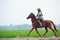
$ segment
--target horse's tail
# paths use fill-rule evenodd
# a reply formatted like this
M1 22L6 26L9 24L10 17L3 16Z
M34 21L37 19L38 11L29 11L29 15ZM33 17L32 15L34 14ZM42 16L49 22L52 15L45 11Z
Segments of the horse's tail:
M53 25L56 32L58 32L58 30L57 30L55 25L51 20L51 22Z

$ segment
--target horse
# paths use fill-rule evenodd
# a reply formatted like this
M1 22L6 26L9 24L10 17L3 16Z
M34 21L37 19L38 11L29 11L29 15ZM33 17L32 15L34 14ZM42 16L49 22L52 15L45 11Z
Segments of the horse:
M41 28L45 28L46 32L42 35L45 36L48 31L47 27L48 28L50 29L54 32L55 36L57 36L56 33L57 32L59 31L56 29L55 23L54 25L53 21L49 20L43 20L42 25L42 27L40 25L38 21L38 19L36 19L36 17L33 13L32 11L29 16L28 15L27 19L31 18L32 26L32 28L29 32L27 36L31 35L30 34L33 30L34 28L36 32L39 36L41 36L38 31L37 28ZM53 24L54 30L52 27ZM56 31L56 32L55 33L55 31Z

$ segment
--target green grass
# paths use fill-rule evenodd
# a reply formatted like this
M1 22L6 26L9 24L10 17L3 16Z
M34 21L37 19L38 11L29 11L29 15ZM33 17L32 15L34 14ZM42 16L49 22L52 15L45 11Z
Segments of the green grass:
M27 37L27 35L30 30L0 30L0 38L13 38L18 36L23 37ZM30 35L30 37L39 37L39 35L34 31L36 30L33 30ZM50 29L46 35L47 37L50 36L54 36L54 34ZM41 35L43 35L45 32L45 30L43 29L39 30L38 30ZM57 35L60 36L60 30L58 30Z

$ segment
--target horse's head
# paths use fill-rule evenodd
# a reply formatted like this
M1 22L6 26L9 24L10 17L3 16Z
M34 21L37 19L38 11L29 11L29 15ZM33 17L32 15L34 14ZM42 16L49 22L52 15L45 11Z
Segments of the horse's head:
M28 15L27 19L35 17L34 16L33 12L32 11L29 16Z

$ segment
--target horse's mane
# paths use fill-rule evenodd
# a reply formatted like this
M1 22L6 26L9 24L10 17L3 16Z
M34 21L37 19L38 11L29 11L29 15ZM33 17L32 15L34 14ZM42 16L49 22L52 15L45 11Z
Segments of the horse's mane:
M37 20L35 15L32 13L32 14L36 20Z

